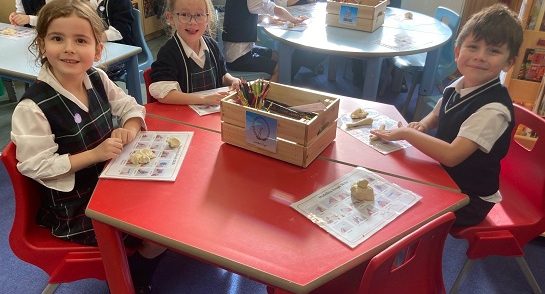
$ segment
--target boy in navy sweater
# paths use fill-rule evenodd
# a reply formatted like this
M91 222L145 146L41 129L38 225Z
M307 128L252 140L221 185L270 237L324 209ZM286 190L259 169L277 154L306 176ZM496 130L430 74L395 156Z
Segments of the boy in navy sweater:
M375 130L371 132L384 140L406 140L419 150L440 162L462 191L470 197L470 203L456 212L457 219L455 225L468 226L480 223L496 203L502 200L499 190L500 161L508 151L511 132L514 126L514 114L512 102L507 89L500 84L499 75L502 70L507 71L512 65L519 50L522 40L522 28L516 14L503 5L498 4L487 8L472 16L462 29L456 41L455 54L458 70L463 76L448 86L432 112L418 122L411 122L408 126L390 130ZM426 134L427 130L437 129L435 137Z

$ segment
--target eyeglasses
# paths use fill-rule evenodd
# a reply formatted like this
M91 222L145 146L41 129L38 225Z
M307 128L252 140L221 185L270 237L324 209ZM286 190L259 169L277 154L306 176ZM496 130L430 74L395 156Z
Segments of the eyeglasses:
M179 21L183 23L190 23L192 19L194 19L196 23L201 24L207 21L208 15L210 14L206 13L199 13L193 14L182 12L175 12L174 14L178 17L178 21Z

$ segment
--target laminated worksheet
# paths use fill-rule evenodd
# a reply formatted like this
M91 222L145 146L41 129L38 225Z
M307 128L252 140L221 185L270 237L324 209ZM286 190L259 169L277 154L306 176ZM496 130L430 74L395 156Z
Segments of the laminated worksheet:
M359 167L341 178L324 187L303 199L292 204L291 206L326 231L350 247L354 248L392 221L419 201L422 197L391 182L370 171ZM367 180L369 186L374 190L374 201L359 201L351 196L351 186L363 179Z
M122 153L115 160L111 160L100 175L101 178L113 178L139 180L170 181L175 181L177 175L184 159L194 132L164 132L140 131L134 141L124 147Z
M350 117L350 113L347 113L340 116L337 122L337 126L341 129L357 139L383 154L388 154L392 152L412 146L405 140L393 141L378 140L374 141L370 140L371 130L374 129L379 129L381 125L385 125L385 129L393 129L398 127L398 122L380 113L374 109L363 109L369 114L366 116L373 119L372 125L365 125L354 127L347 127L347 123L351 123L356 121Z
M189 105L189 107L193 110L200 116L208 115L209 114L216 113L220 112L220 105L195 104L193 105ZM221 92L230 92L230 91L229 87L225 86L226 87L222 87L208 90L193 92L195 94L207 95L216 93Z

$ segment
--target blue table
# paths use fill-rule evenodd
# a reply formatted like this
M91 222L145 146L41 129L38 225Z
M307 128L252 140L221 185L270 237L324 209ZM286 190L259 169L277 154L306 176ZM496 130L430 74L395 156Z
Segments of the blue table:
M28 83L32 83L37 77L39 71L40 65L36 62L35 57L29 50L29 46L33 38L33 34L20 38L8 38L0 35L0 76L12 80L18 80ZM139 104L143 104L138 67L138 63L137 54L143 50L139 47L130 46L116 43L107 42L100 61L95 64L97 66L106 66L117 63L122 62L126 63L127 73L127 86L128 93L136 99Z
M362 98L370 100L376 100L382 62L382 58L428 52L423 77L423 81L420 87L420 95L430 95L433 89L435 72L437 67L440 47L450 39L452 32L448 26L432 17L411 11L412 19L406 18L407 10L388 7L386 11L384 24L373 32L369 32L326 26L326 2L309 4L289 7L290 12L295 15L306 15L310 17L307 28L303 31L287 30L274 26L264 25L264 31L277 42L277 48L279 56L280 83L291 84L291 60L293 51L297 48L331 55L365 60L367 65L364 73L365 79Z

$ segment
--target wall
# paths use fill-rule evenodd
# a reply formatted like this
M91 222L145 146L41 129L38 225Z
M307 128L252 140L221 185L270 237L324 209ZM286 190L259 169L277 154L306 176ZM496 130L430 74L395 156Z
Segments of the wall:
M464 0L419 0L415 1L413 0L401 0L401 6L402 8L422 13L430 16L434 16L435 9L439 6L443 6L453 10L459 14L461 14L463 9L464 4Z
M15 11L15 0L0 0L0 22L7 23L9 22L8 19L9 14L14 11Z

